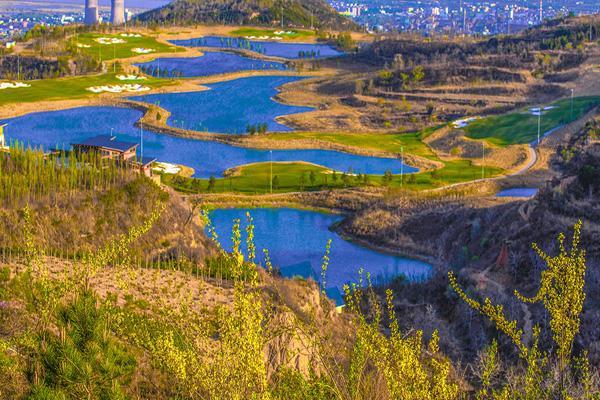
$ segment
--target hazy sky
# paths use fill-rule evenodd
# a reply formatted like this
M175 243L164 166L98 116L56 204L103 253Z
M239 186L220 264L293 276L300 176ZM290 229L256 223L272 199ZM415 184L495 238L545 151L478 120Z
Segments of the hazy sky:
M125 8L146 8L148 9L155 8L170 2L170 0L125 0ZM27 2L33 3L37 3L45 5L56 4L68 4L83 5L86 0L27 0ZM110 0L99 0L100 6L110 6ZM4 0L0 0L0 4L4 2Z

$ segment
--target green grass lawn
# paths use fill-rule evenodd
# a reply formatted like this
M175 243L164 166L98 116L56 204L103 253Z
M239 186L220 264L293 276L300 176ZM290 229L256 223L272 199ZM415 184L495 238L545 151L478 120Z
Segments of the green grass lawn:
M383 177L376 175L360 176L345 176L341 173L332 174L328 169L320 166L301 163L273 163L273 177L277 176L278 184L273 187L273 193L279 193L366 186L384 186ZM402 187L416 191L435 188L454 183L469 181L482 178L481 166L474 166L469 160L448 161L445 166L438 170L415 174L412 179L408 174L402 178L398 175L394 175L391 182L386 185L392 188L398 188ZM258 163L240 167L239 173L234 176L216 179L212 192L233 192L251 194L265 194L270 192L271 163ZM163 183L171 186L180 191L194 193L208 193L209 180L180 177L171 175L163 175ZM485 167L485 177L495 176L503 172L500 168ZM310 180L312 171L314 180Z
M485 139L492 143L503 146L514 144L526 144L537 140L538 124L538 116L532 115L529 109L533 107L528 108L511 113L483 118L472 122L464 129L468 137L475 139ZM593 107L600 104L600 96L591 96L587 97L574 97L573 102L573 109L571 115L571 99L561 99L548 105L555 108L543 112L540 125L542 134L560 125L570 122L579 118Z
M115 74L105 74L101 75L61 78L28 81L26 82L32 86L27 88L5 89L0 94L0 105L12 103L19 103L40 101L53 100L73 99L98 95L85 90L93 86L112 85L130 83L137 83L154 88L167 85L173 82L163 79L149 78L146 80L133 82L125 81L121 81L115 78Z
M307 38L313 37L316 34L312 31L306 30L284 29L271 29L249 28L241 28L231 32L232 35L237 36L243 37L252 36L259 37L263 36L276 37L280 37L284 40ZM277 35L274 33L279 31L292 32L292 34L287 34Z
M122 37L121 33L117 34L85 33L79 35L73 39L75 42L85 46L90 46L89 48L85 47L79 47L79 50L103 61L108 61L116 58L120 59L138 56L141 55L131 50L135 48L154 49L153 53L173 53L185 50L175 46L167 45L159 42L154 38L149 36L135 37ZM96 41L99 38L111 38L124 40L127 43L117 44L101 44Z
M423 132L419 132L398 134L371 134L349 133L290 132L284 132L282 133L273 133L263 136L265 139L277 141L295 140L299 139L318 140L344 145L367 149L391 152L400 153L403 149L405 153L437 160L436 156L428 146L421 141Z
M362 148L400 153L402 147L405 152L434 160L440 160L430 148L422 142L422 138L429 134L430 129L419 132L399 134L320 133L316 132L291 132L267 134L261 138L275 141L303 139L313 139ZM304 163L273 163L273 176L277 176L278 184L273 189L273 193L279 193L363 186L384 186L383 177L379 175L371 175L358 177L336 173L335 177L329 170L323 167ZM475 180L482 178L482 168L467 160L444 161L444 168L402 177L396 174L386 186L393 188L404 188L417 191L435 188L451 184ZM236 176L215 179L214 192L234 192L252 194L264 194L270 192L271 163L258 163L240 167ZM208 193L209 180L205 179L186 178L164 175L163 182L181 191L196 193ZM485 167L485 177L487 178L503 174L503 169L492 167ZM315 180L311 181L311 171Z

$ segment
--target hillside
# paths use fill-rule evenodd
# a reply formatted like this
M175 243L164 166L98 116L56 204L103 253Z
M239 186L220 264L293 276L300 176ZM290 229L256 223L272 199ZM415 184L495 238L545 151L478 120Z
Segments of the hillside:
M429 255L437 261L443 271L439 277L421 285L399 287L400 295L409 304L420 304L431 308L431 315L425 317L419 312L422 308L404 310L404 323L426 331L439 329L448 340L442 344L448 353L474 356L479 346L495 335L484 318L472 316L467 308L452 303L451 296L445 290L447 285L446 270L453 270L472 292L480 292L511 309L511 315L517 319L527 318L543 327L541 346L546 347L549 334L542 320L544 314L535 306L519 307L511 293L513 287L524 293L534 293L542 262L531 249L532 241L544 249L554 249L553 239L561 232L566 232L580 219L583 223L581 242L588 254L587 282L597 282L600 271L598 260L600 249L598 245L600 214L596 197L599 189L600 147L597 139L600 122L597 118L591 121L554 156L553 165L562 175L547 183L534 198L526 201L502 201L478 198L473 201L432 200L428 202L413 202L405 198L391 199L367 206L346 220L339 229L346 235L393 249ZM598 340L597 318L600 308L597 285L587 284L587 298L583 314L578 346L588 348L592 365L600 364L600 344Z
M166 6L146 12L136 18L142 22L165 24L186 25L202 23L233 25L252 25L281 26L281 18L283 9L283 26L288 27L319 28L341 30L358 28L353 22L340 15L323 0L294 0L290 1L274 0L220 0L216 1L200 0L176 0Z

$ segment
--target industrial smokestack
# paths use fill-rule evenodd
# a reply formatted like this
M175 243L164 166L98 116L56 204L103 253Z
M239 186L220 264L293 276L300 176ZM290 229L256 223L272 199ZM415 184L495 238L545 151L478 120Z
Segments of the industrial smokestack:
M113 25L122 25L125 21L125 13L124 0L112 0L111 5L111 21Z
M85 0L85 14L84 21L86 25L93 25L98 24L99 20L98 11L98 0Z

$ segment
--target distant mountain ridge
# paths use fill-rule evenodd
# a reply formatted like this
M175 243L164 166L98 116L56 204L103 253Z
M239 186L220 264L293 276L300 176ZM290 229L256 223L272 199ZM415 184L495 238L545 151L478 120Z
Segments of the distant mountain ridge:
M188 25L198 23L233 25L248 25L281 26L281 17L283 9L283 27L308 28L325 28L337 30L357 30L359 26L349 19L339 14L327 3L323 0L176 0L160 8L145 12L136 17L138 21L162 24Z

